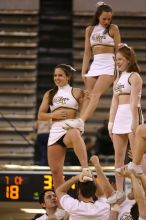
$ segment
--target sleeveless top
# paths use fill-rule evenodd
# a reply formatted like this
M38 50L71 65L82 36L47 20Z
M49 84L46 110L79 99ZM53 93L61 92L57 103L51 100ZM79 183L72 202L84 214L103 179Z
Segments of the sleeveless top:
M105 28L101 25L99 24L94 27L92 32L90 36L90 41L91 47L96 46L104 45L106 46L110 46L114 47L115 46L114 39L110 36L108 32L105 33L106 29L107 28Z
M124 71L119 78L116 83L113 89L114 93L118 95L130 95L131 91L131 85L129 81L130 76L135 73L133 72L128 72ZM139 96L141 96L141 92L140 90Z
M62 87L59 87L57 92L53 98L53 105L50 105L50 109L52 113L55 110L63 107L64 108L69 108L73 109L78 110L79 106L77 101L74 97L72 93L73 88L68 84Z

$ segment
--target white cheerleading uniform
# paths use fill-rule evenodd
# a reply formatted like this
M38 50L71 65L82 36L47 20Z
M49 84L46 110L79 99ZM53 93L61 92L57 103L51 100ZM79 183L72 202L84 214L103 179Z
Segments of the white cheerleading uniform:
M130 103L128 104L124 104L118 105L118 107L115 118L113 126L112 133L117 134L126 134L132 132L131 128L132 122L132 115ZM130 95L131 91L131 86L129 80L130 76L135 73L131 72L131 73L124 71L119 78L116 84L113 89L114 90L113 92L117 95ZM141 107L139 104L137 107L137 109L138 123L140 124L144 123ZM141 91L139 94L139 97L141 97Z
M118 220L122 220L131 219L130 216L131 218L130 212L132 207L135 203L137 201L133 200L130 200L126 198L126 200L120 204L120 209L118 217Z
M67 84L66 86L58 88L58 90L57 92L53 98L53 105L50 105L50 108L51 112L52 112L60 108L68 108L78 110L79 107L78 104L77 100L74 97L72 93L73 88L69 85ZM62 126L66 120L60 120L58 121L53 121L52 124L50 131L48 142L48 146L52 145L58 141L59 139L65 135L67 131L66 130L62 128Z
M113 75L116 73L115 62L115 55L112 53L104 53L102 54L98 54L94 55L94 58L89 70L87 74L85 74L85 77L93 77L101 75ZM90 37L90 41L91 47L97 46L96 47L104 46L115 47L114 39L110 36L108 32L105 33L106 29L101 25L99 24L94 27Z

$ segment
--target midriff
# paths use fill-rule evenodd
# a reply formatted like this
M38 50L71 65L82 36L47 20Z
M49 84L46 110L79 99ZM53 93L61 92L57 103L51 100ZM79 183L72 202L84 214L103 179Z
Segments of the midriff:
M92 49L93 55L105 53L113 53L114 55L114 47L110 46L97 45L96 47L96 45L92 47Z
M119 105L124 104L130 104L130 95L119 95L118 97L119 101ZM138 105L140 105L140 98L139 96Z
M64 111L62 112L66 113L66 118L64 119L72 119L76 118L77 114L78 111L74 109L66 108L61 107L61 108L55 110L52 112L57 112ZM54 120L52 121L60 121L58 120L52 119Z

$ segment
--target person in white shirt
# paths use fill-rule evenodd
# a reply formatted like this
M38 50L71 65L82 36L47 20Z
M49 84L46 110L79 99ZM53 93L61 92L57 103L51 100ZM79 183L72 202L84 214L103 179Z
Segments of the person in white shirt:
M103 176L99 174L99 178L100 184L96 181L94 177L93 176L93 181L80 182L79 180L81 179L80 176L76 176L70 179L57 188L56 193L61 205L64 210L68 212L69 216L69 220L89 220L90 218L93 220L109 220L110 209L110 205L107 203L106 192L104 193L106 185L106 180L109 183L104 176L104 178L100 177ZM73 184L77 184L78 182L78 199L75 199L68 194L67 193L70 188ZM90 162L95 163L96 161L97 156L92 156L92 161ZM99 199L94 200L95 196ZM103 186L103 190L101 186L101 184ZM107 190L109 190L107 186Z
M66 220L68 219L68 215L66 215L65 211L59 208L58 207L58 203L56 195L52 190L45 190L40 194L39 201L40 205L41 203L42 208L46 210L46 213L40 217L35 220Z

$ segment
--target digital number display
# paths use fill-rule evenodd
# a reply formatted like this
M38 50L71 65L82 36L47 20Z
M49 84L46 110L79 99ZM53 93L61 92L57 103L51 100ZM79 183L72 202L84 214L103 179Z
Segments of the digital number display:
M38 201L39 195L41 191L46 190L51 190L53 187L53 180L51 175L45 173L41 174L37 173L30 173L24 174L20 172L20 173L13 174L9 173L0 173L0 201L25 201L29 202L34 201ZM70 192L73 195L77 194L76 193L76 189L75 185L72 185ZM77 174L73 174L71 173L69 174L65 174L64 178L66 180ZM111 175L109 176L110 182L114 182L114 177L115 176Z
M39 197L39 193L43 190L51 190L53 187L53 183L52 176L50 175L44 174L22 174L18 175L12 174L0 174L0 201L37 201ZM66 175L65 178L65 180L71 178L71 175ZM72 189L73 192L75 190L75 186L73 184Z

